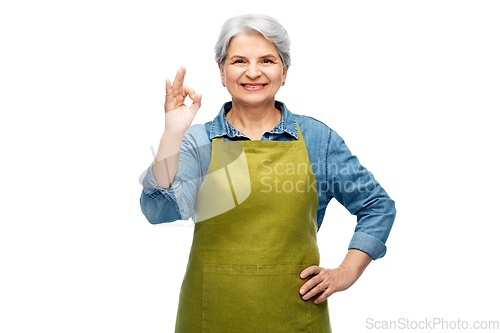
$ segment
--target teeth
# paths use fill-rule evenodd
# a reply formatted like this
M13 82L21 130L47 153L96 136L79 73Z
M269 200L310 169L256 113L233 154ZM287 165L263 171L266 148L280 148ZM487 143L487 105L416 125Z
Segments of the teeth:
M260 85L245 85L245 84L242 86L247 87L260 87L264 86L264 84Z

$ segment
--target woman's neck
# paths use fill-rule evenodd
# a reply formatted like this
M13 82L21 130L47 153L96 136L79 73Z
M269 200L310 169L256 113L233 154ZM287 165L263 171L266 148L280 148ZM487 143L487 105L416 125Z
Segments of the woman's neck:
M233 127L253 140L260 140L263 134L267 131L271 130L278 125L281 119L281 111L276 108L273 99L272 104L268 104L264 106L248 106L237 104L233 99L232 107L230 111L226 114L226 118Z

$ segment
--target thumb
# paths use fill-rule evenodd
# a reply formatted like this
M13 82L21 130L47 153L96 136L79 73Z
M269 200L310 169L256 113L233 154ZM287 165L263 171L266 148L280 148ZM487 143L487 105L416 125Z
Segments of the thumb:
M190 108L195 114L198 111L201 106L201 102L202 96L201 94L196 94L193 99L193 103L191 104Z

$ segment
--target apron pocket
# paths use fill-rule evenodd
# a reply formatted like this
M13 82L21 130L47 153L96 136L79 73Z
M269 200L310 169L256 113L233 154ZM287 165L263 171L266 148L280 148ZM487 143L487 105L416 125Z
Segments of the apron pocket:
M300 333L311 333L311 309L314 304L311 300L303 301L299 293L299 288L308 280L302 280L299 276L300 272L308 266L293 265L262 266L205 265L203 275L203 333Z

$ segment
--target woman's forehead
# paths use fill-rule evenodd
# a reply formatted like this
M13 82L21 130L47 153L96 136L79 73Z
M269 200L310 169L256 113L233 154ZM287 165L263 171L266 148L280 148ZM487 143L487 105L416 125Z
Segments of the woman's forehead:
M230 42L228 48L227 55L230 56L237 54L242 53L241 56L253 55L254 56L258 54L262 55L261 53L267 54L271 54L275 56L279 56L278 51L274 44L268 41L262 34L258 33L247 35L238 35L233 37Z

